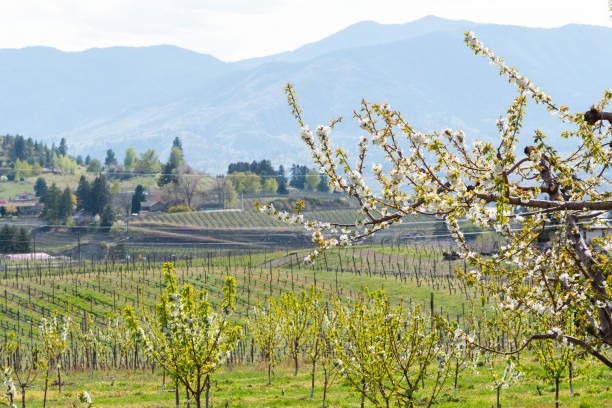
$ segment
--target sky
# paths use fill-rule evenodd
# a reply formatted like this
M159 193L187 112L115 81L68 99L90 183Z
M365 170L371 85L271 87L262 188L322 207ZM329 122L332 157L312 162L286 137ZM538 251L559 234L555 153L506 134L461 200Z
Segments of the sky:
M575 23L612 26L607 0L413 0L149 0L0 0L0 48L16 48L39 45L49 46L68 51L76 51L96 47L170 44L209 54L226 61L231 61L267 55L294 49L307 43L316 41L359 21L372 20L381 23L405 23L427 15L433 15L450 19L462 19L485 23L509 24L536 27L552 27Z

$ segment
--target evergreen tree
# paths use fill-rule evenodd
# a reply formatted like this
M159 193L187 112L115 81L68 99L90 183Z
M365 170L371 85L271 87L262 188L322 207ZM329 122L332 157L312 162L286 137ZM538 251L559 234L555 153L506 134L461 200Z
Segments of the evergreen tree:
M84 162L83 159L84 158L80 155L79 154L76 158L76 161L77 165L82 166Z
M91 159L90 155L87 155L85 159L85 165L89 165L89 164L91 160Z
M291 168L291 179L290 184L294 187L303 190L306 178L306 174L309 172L309 168L306 166L293 164Z
M15 160L19 159L20 160L24 160L26 157L26 150L25 141L23 137L24 136L17 136L15 137L14 146L14 157L11 159Z
M141 208L141 203L145 200L144 189L141 184L136 187L136 188L134 193L132 197L131 212L133 214L137 214L140 212Z
M91 187L91 214L94 215L101 214L110 202L111 197L110 193L110 189L106 179L103 175L96 178Z
M48 188L45 179L41 177L39 177L36 181L34 188L35 194L38 197L43 197Z
M241 172L241 173L250 171L250 164L246 162L238 162L234 163L230 163L228 166L227 175L237 172Z
M13 245L12 251L18 253L27 253L31 251L31 239L29 234L25 227L21 227L14 232L14 236Z
M117 164L118 163L114 152L112 149L108 149L106 153L106 156L104 164L107 167L109 167Z
M2 228L0 228L0 252L5 253L10 253L13 251L14 233L14 227L4 224Z
M179 137L178 136L174 138L173 144L173 148L175 147L182 151L183 150L182 145L182 143Z
M67 151L68 149L67 144L65 138L61 138L60 145L58 149L58 151L59 155L63 155L63 156L67 155Z
M160 188L168 184L172 183L176 183L177 181L176 175L172 173L174 169L171 162L169 160L164 166L162 169L162 173L158 179L157 184Z
M91 186L88 180L82 175L80 178L76 193L77 199L77 209L86 211L91 213Z
M287 186L288 182L285 174L285 170L283 165L279 165L278 175L276 179L278 184L278 191L277 189L278 194L288 194L288 190Z
M317 191L324 192L329 192L328 177L329 176L324 175L320 175L320 181L317 187Z
M162 173L159 178L157 183L160 188L170 183L178 183L178 179L175 173L183 164L183 153L181 149L177 146L173 146L167 163L166 163L162 169Z
M103 231L108 232L110 229L115 220L115 215L110 204L107 204L104 208L101 214L100 222L100 226Z
M43 215L48 221L53 222L59 220L59 206L61 199L61 194L58 188L54 182L46 192L44 196L44 206Z
M58 215L58 219L65 222L72 214L73 209L72 194L71 190L67 186L61 196L58 205L58 209L57 211Z

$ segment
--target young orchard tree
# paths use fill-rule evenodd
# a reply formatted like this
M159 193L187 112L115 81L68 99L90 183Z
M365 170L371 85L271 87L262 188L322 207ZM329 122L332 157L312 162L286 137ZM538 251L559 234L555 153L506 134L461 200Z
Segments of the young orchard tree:
M32 386L36 380L39 374L47 369L47 362L38 347L35 347L27 350L23 349L20 350L19 344L15 349L18 356L25 356L25 358L22 357L20 362L16 362L16 358L13 358L13 369L12 371L17 385L21 391L21 407L26 408L26 389Z
M278 314L279 308L275 306L276 303L273 298L269 298L265 307L258 302L248 319L247 323L249 332L265 359L267 368L268 385L271 385L271 374L280 356L279 346L282 341L281 316Z
M605 90L602 100L586 112L571 113L568 107L557 104L536 85L485 47L472 32L465 32L465 43L477 55L485 57L518 91L505 116L497 122L498 138L497 143L475 140L468 146L467 137L462 130L446 129L440 132L426 133L415 130L401 113L385 104L371 104L364 101L354 115L364 133L358 142L358 156L351 159L344 149L331 147L330 135L339 120L317 127L314 133L306 126L292 86L287 84L288 101L301 128L301 135L321 173L327 174L331 188L355 198L361 205L359 219L350 225L310 221L277 210L270 204L258 207L261 211L291 223L305 225L318 247L305 261L312 261L316 255L331 247L347 246L414 215L430 215L445 219L450 234L455 238L460 255L468 262L469 270L463 272L465 279L492 298L501 298L497 304L499 317L528 316L535 321L554 321L553 315L570 313L581 317L575 335L570 335L557 330L541 333L536 323L525 328L521 341L525 344L535 340L562 339L582 348L612 369L608 350L612 343L612 305L608 288L611 266L612 236L608 235L587 244L582 233L598 223L610 228L610 221L599 218L612 209L609 166L612 159L612 112L605 112L612 93ZM573 151L566 154L558 151L542 129L534 129L529 141L522 139L523 152L517 151L526 105L530 100L545 108L558 118L566 129L560 134L565 148L574 146ZM471 248L462 231L459 220L466 220L485 230L494 229L505 238L506 244L494 256L483 256ZM383 151L388 171L378 162L370 166L379 188L370 188L364 180L370 143ZM546 231L553 237L545 248L535 245L537 238Z
M318 334L319 336L318 346L320 350L320 354L319 361L324 375L322 408L326 408L327 388L332 384L338 373L338 367L335 349L338 345L340 333L340 326L343 321L343 316L341 304L334 296L330 301L331 305L329 310L323 312L323 317Z
M65 316L61 321L59 320L56 313L49 319L43 318L39 327L39 332L42 342L42 351L48 364L45 373L45 381L43 401L43 407L46 407L46 401L51 364L55 363L58 380L58 390L61 395L61 355L65 352L67 345L67 337L71 329L72 320L69 315Z
M479 360L480 356L479 350L475 350L473 344L475 340L473 334L466 334L461 328L456 328L454 332L454 341L447 345L453 349L448 351L451 357L451 361L450 361L453 378L453 396L456 401L457 397L457 393L459 374L465 370L471 369L475 374L477 364Z
M440 339L444 333L450 336L443 321L438 316L433 316L429 319L422 316L417 306L406 311L402 305L392 307L387 297L382 291L370 292L366 289L363 300L343 311L344 319L341 323L344 327L335 351L337 355L336 367L340 374L357 391L376 406L385 407L394 406L413 407L417 399L424 399L427 407L432 405L444 385L449 373L449 355L441 348ZM420 393L422 383L426 377L428 382L428 389Z
M506 389L518 383L523 376L523 374L518 368L514 357L506 359L504 370L500 375L497 368L499 358L499 354L486 351L483 354L485 364L484 365L487 369L491 377L491 383L490 388L496 391L496 408L501 408L500 398L502 389Z
M12 376L13 371L11 367L2 364L1 368L1 379L3 384L2 391L0 395L0 402L10 408L17 408L16 404L13 402L16 394L16 387L13 381ZM18 344L15 341L15 334L11 331L0 345L0 361L10 363L11 358L13 358Z
M310 316L310 321L305 334L305 342L304 353L307 359L310 360L312 366L311 379L311 389L309 398L312 398L314 394L316 365L320 358L323 350L322 345L322 328L325 317L325 310L324 305L321 300L322 298L321 292L316 290L315 285L311 285L308 291L305 307L307 308L307 315Z
M206 407L209 407L209 393L212 375L230 356L237 344L241 333L241 328L228 320L235 307L236 286L234 278L227 276L223 287L223 297L216 311L207 299L207 291L203 290L197 293L192 285L186 284L179 291L172 264L166 263L163 270L166 288L157 307L155 316L146 316L141 320L136 317L134 310L128 307L124 312L131 331L142 345L147 356L172 377L184 385L195 401L196 407L201 407L201 395L206 389Z
M288 348L288 352L294 363L294 376L297 376L299 366L298 361L306 340L307 330L310 324L311 318L311 309L308 304L309 300L305 291L302 290L297 297L294 292L289 292L282 294L278 302L274 304L279 309L275 312L281 317L281 329L282 335Z
M561 380L565 377L565 375L570 373L570 367L577 356L576 347L563 338L561 342L553 340L543 340L536 343L535 350L537 356L540 364L544 370L544 379L554 382L555 388L555 407L559 408L559 388ZM574 321L573 316L568 316L571 317L564 322L554 323L549 323L543 330L547 327L562 327L563 332L573 336L574 328Z

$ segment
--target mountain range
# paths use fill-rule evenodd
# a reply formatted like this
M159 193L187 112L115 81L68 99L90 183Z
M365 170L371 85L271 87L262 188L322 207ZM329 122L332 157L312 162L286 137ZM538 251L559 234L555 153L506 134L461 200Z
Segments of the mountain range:
M165 161L174 136L182 139L187 161L196 167L212 174L224 172L229 162L271 158L274 164L309 163L309 156L299 138L297 125L290 112L282 89L287 82L293 83L303 108L305 120L312 128L342 114L345 120L334 134L336 144L355 146L360 132L351 116L363 98L372 102L387 102L401 111L416 129L437 130L447 127L463 129L469 137L494 140L497 133L494 121L506 110L517 91L485 59L476 56L463 44L463 31L472 30L490 48L537 84L557 102L581 112L601 98L604 89L612 89L611 28L585 25L569 25L557 28L543 29L448 20L431 16L404 24L380 24L369 21L357 23L321 40L288 52L235 62L224 62L211 56L173 46L95 48L79 52L64 52L50 47L29 47L21 49L0 49L0 133L19 134L52 143L65 136L73 154L88 154L102 158L106 149L113 148L120 158L129 145L140 151L155 147ZM542 106L528 106L525 136L531 136L535 125L548 132L552 143L563 149L557 122Z

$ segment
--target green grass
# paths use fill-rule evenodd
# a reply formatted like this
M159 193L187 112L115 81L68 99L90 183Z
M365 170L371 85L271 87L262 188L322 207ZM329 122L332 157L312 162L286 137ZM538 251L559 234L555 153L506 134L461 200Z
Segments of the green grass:
M289 367L289 361L278 367L272 381L272 385L268 385L264 367L259 365L247 365L231 368L225 367L214 375L211 390L211 407L321 407L323 390L321 369L317 373L313 399L308 399L310 388L310 368L303 365L296 378ZM157 369L154 374L149 371L96 371L93 376L83 372L70 373L64 377L66 384L60 396L55 385L49 389L47 404L53 407L70 407L78 392L85 390L91 395L96 406L113 407L174 407L174 385L167 381L166 390L162 392L162 375ZM574 396L570 395L567 380L561 384L560 400L562 407L598 408L612 405L612 392L609 385L612 378L612 370L596 364L574 380ZM453 398L452 381L448 382L434 407L445 408L457 407L472 408L494 407L495 403L495 392L489 388L490 376L483 370L477 375L470 373L461 375L458 385L457 399ZM541 408L554 406L554 385L536 378L527 378L517 385L501 392L501 403L503 407ZM327 402L328 407L359 407L360 397L338 376L328 389ZM34 388L27 390L26 399L29 406L42 406L43 382L40 378ZM185 407L184 390L180 387L181 406ZM527 367L535 369L535 363L530 362ZM372 407L372 403L366 402L366 407Z
M393 302L419 302L428 311L430 297L433 292L436 312L440 310L451 318L460 318L467 299L457 279L427 277L433 265L438 265L439 272L447 273L447 264L453 268L461 262L435 262L437 251L409 247L404 250L368 246L331 250L313 266L305 267L296 261L305 255L305 251L289 254L283 251L202 258L177 263L176 275L180 284L189 283L209 291L209 299L215 304L220 298L223 278L230 273L237 280L237 310L234 316L240 322L246 317L247 308L264 299L271 293L276 296L291 289L299 291L315 283L329 297L335 292L348 301L356 299L363 287L384 289ZM102 324L107 313L116 313L127 305L150 310L156 303L161 290L161 265L140 261L133 264L92 263L86 262L80 266L53 268L43 261L18 270L12 269L0 275L0 330L16 331L21 342L28 343L31 329L34 337L41 318L56 310L63 312L69 303L78 319L90 312L96 324ZM224 367L215 377L212 404L217 407L319 407L322 395L322 377L319 369L314 400L307 399L310 385L309 369L303 366L298 377L293 377L288 362L284 362L276 371L272 386L267 386L265 371L261 365L246 365L232 368ZM62 396L52 387L48 407L69 407L79 390L88 390L97 405L108 407L173 407L174 393L161 391L161 373L146 371L96 371L93 377L83 372L69 373L64 378L68 383ZM612 394L610 387L612 372L599 363L584 362L578 365L578 375L574 384L575 395L570 397L567 382L562 383L561 398L564 407L595 407L612 406ZM542 371L533 357L528 354L522 358L531 373L520 385L502 391L502 407L553 407L553 386L541 380ZM457 400L453 399L451 380L435 407L492 407L496 393L489 388L489 375L483 366L478 375L467 372L460 376ZM329 388L328 407L359 407L359 396L339 379ZM41 406L43 382L40 378L27 394L28 406ZM422 277L394 275L393 263L403 257L401 269L410 271L419 266ZM373 260L375 253L377 261L369 271L364 267L366 259ZM266 262L279 260L271 270Z
M329 296L334 292L346 299L356 299L364 288L385 290L393 302L418 303L429 311L430 297L433 292L435 309L453 318L462 313L467 302L458 278L426 278L432 269L433 261L421 261L422 276L397 275L397 259L378 255L377 264L371 263L371 269L366 268L366 261L374 251L369 247L331 251L313 267L299 264L305 255L305 250L287 257L287 252L262 253L194 259L188 267L185 261L178 263L176 273L180 281L208 290L213 302L221 298L220 284L228 273L236 278L238 289L236 319L246 318L247 308L254 306L256 301L291 290L300 291L314 285ZM136 263L124 264L86 262L80 266L76 264L53 267L45 262L30 264L12 264L10 269L0 273L0 330L13 330L29 339L31 324L34 336L40 319L56 310L63 312L70 303L77 314L90 313L101 323L107 313L118 313L124 306L131 305L151 309L157 301L161 288L161 264L136 259ZM418 265L414 259L407 259L398 267L409 271ZM266 262L274 259L282 260L271 269Z
M3 182L0 182L0 198L8 200L14 198L15 195L25 193L34 193L34 184L27 181L21 182L16 182L7 181Z

